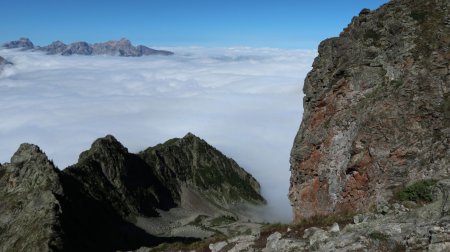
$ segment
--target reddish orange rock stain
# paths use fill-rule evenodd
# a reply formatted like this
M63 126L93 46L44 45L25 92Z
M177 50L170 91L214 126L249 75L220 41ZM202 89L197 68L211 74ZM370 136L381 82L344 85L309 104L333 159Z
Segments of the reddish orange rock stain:
M327 181L320 181L318 177L311 180L304 188L300 190L299 195L300 200L301 204L296 207L294 213L294 222L298 222L305 218L306 218L318 215L325 215L329 214L328 209L329 198L328 195L328 185Z
M300 163L299 168L304 176L307 175L312 176L316 173L316 169L322 157L322 153L321 152L317 150L313 150L308 159Z
M368 186L370 181L366 173L363 174L356 171L348 178L343 191L341 195L342 195L342 200L337 204L336 209L339 211L354 211L360 209L364 206L362 200L368 197Z

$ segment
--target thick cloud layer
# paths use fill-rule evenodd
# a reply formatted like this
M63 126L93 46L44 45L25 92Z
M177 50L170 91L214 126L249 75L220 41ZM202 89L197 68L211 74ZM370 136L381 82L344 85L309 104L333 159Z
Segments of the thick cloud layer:
M63 168L76 162L80 152L88 148L94 139L113 133L132 153L174 137L182 137L188 132L194 133L234 159L261 182L264 196L269 200L268 210L278 219L291 220L291 210L287 197L289 182L289 152L301 120L302 108L302 83L316 53L312 51L296 50L239 48L217 49L192 48L164 48L174 51L176 55L168 57L163 56L131 58L104 56L49 56L41 53L0 50L0 54L15 65L6 67L0 75L0 163L7 162L21 142L37 143L59 167Z

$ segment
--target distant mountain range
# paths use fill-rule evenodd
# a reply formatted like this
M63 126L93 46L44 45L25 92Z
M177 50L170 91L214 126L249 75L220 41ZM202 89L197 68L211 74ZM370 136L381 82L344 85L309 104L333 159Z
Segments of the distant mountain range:
M66 44L58 40L53 42L49 45L45 46L35 46L29 38L21 38L17 40L8 42L1 45L5 48L10 49L20 48L24 50L30 50L43 51L50 55L54 55L58 54L66 56L75 54L80 55L106 55L130 57L136 57L150 55L173 55L174 53L169 51L153 49L142 45L134 46L132 44L128 39L123 38L117 41L112 40L107 42L90 44L83 41Z

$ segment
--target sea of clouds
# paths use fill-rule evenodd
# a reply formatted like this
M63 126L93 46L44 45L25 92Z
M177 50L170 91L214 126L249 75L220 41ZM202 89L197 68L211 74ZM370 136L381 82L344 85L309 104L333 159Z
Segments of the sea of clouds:
M271 215L271 220L286 221L291 220L291 209L287 196L289 184L289 154L302 117L302 91L303 81L312 64L317 51L259 48L163 48L176 52L173 56L153 56L133 58L106 56L51 56L38 52L28 52L0 49L0 55L15 64L6 67L0 75L0 163L7 162L21 143L27 142L39 145L61 170L76 162L81 151L88 149L94 140L107 134L112 134L133 153L175 137L182 137L189 131L202 138L236 161L261 182L263 195L267 198L269 203L266 209Z

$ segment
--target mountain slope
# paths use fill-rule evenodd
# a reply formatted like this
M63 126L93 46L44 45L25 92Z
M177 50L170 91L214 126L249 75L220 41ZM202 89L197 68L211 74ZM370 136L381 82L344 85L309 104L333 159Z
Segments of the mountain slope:
M295 139L291 154L291 183L289 196L293 206L295 222L311 216L351 211L363 211L388 201L394 193L409 183L424 178L442 178L450 175L450 65L449 45L450 41L450 2L429 0L394 0L375 11L363 10L338 37L325 40L319 45L319 56L315 59L312 70L307 76L304 87L304 114L300 129Z
M179 177L163 177L157 172L160 167L145 162L140 156L128 152L126 148L112 136L108 136L95 140L90 149L80 154L78 162L62 171L58 170L42 151L37 146L30 144L22 144L9 163L0 165L0 245L1 251L27 251L31 250L48 251L102 251L133 250L142 247L151 247L161 243L190 242L197 240L185 234L180 237L176 235L154 236L152 228L143 229L136 224L137 218L144 218L148 221L158 221L160 214L174 208L183 209L178 193L183 189L175 188L183 183L168 182ZM217 160L208 168L221 174L225 166L234 175L237 164L223 156L215 149L196 137L189 135L197 141L201 141L202 149L207 153L214 152ZM195 176L191 174L195 169L189 166L195 163L191 160L194 156L184 156L186 163L177 168L177 172L191 178ZM197 192L211 200L218 196L211 193L217 191L213 184L204 184ZM244 195L237 198L225 198L224 202L229 204L244 203L254 204L253 198ZM190 149L194 146L184 146L183 151L195 153L195 158L205 160L204 154ZM249 188L259 184L253 179L238 181L242 183L250 183ZM175 160L179 158L178 152L171 155L163 155L168 160ZM188 209L196 215L187 217L197 218L196 207ZM207 199L202 197L194 199L201 203ZM177 224L171 228L177 228L182 224ZM259 193L257 198L264 201ZM228 178L221 179L229 183Z
M171 191L174 198L181 203L182 188L188 188L204 196L209 200L218 206L227 208L228 205L250 202L256 204L264 204L265 200L260 196L260 185L251 175L244 170L233 160L228 158L201 139L190 133L180 139L172 139L163 144L158 145L147 149L139 154L142 159L155 169L155 172L164 184L166 184Z
M158 216L155 208L167 210L175 206L169 191L166 188L157 178L150 167L135 154L128 153L128 150L112 136L108 136L98 139L92 144L91 149L80 154L78 163L65 169L63 173L71 177L81 183L84 191L96 199L100 199L111 202L116 211L125 217L131 214L141 214L147 216Z

